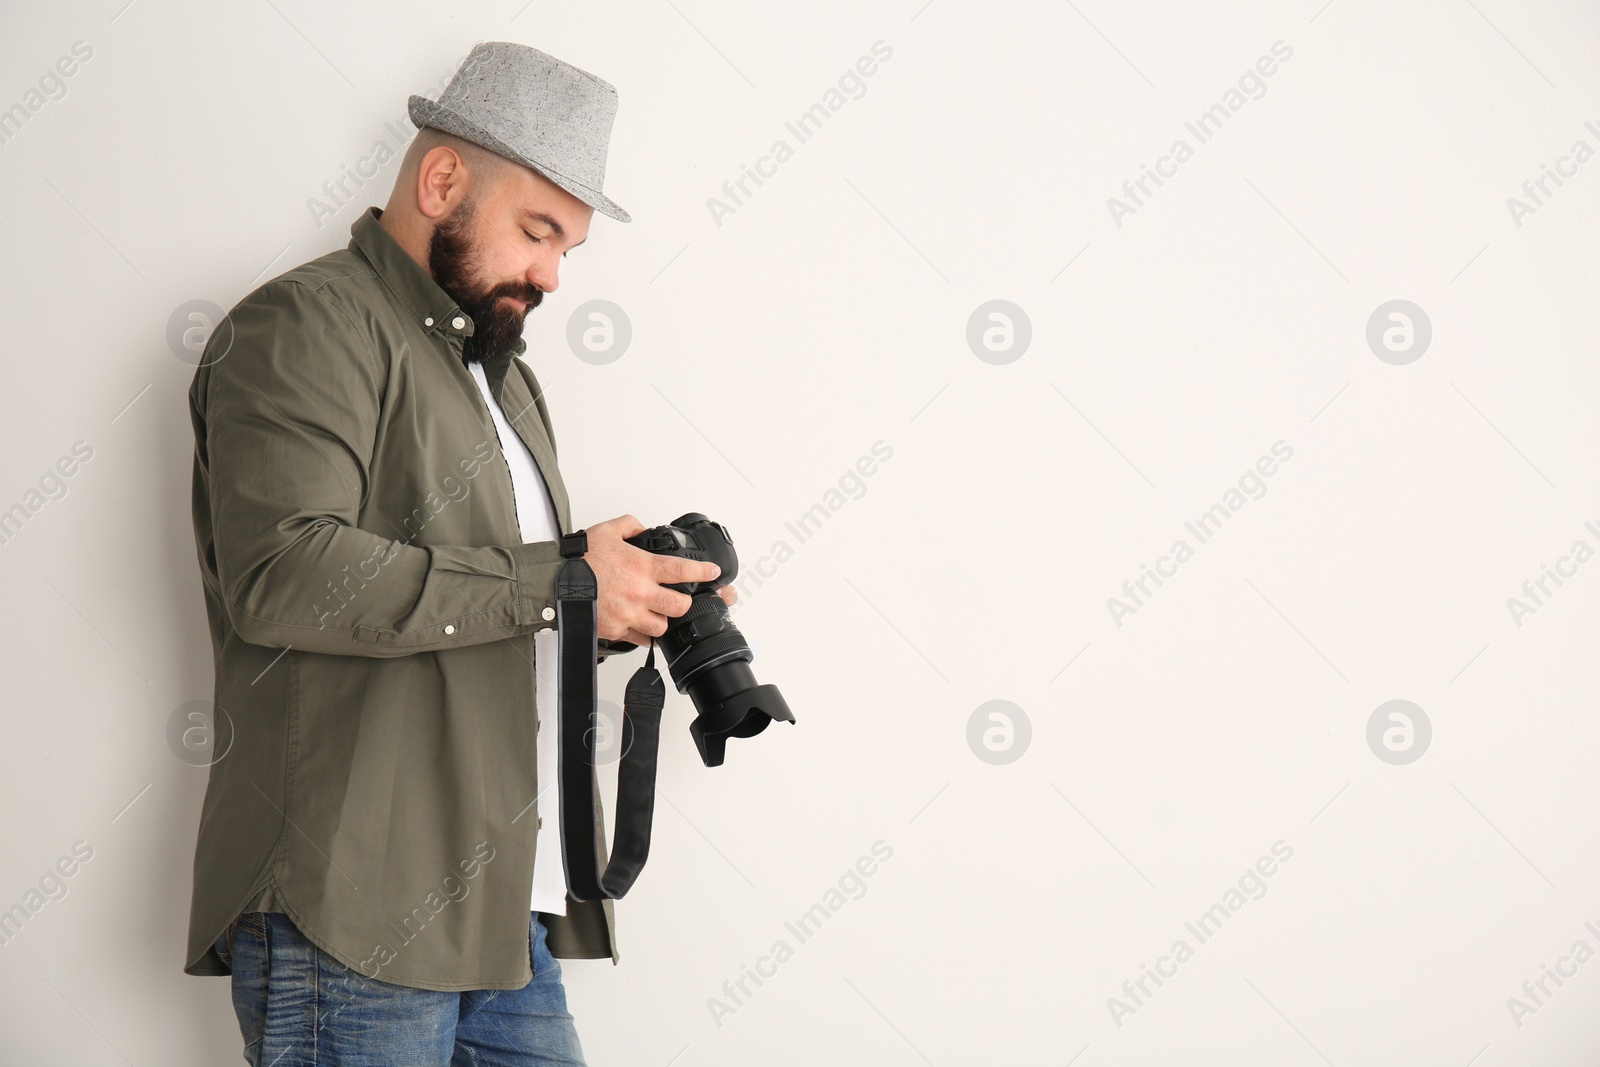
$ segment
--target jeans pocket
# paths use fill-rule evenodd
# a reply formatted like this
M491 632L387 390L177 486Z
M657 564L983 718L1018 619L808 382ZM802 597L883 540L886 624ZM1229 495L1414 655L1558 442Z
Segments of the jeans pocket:
M232 997L246 1051L246 1059L252 1062L250 1052L262 1039L266 1025L267 998L271 965L271 956L266 914L259 912L242 913L230 927L232 966Z
M246 912L237 917L234 924L237 930L245 932L260 942L266 939L266 914L261 912Z
M232 958L232 945L237 919L236 919L227 926L223 932L213 944L213 948L226 967L231 971L233 965Z

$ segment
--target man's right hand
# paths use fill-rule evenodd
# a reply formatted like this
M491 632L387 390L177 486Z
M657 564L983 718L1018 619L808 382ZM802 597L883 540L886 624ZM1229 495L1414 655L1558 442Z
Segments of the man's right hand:
M598 588L597 631L599 638L648 646L652 639L665 633L669 618L682 616L691 606L691 596L664 587L669 584L711 580L721 572L717 564L648 552L624 541L648 528L629 514L586 527L588 549L583 557L595 573Z

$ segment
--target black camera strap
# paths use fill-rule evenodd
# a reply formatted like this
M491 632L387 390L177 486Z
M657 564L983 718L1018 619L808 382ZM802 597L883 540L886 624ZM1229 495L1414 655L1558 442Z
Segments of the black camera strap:
M597 853L604 850L604 827L596 809L597 789L597 579L583 556L588 547L585 530L560 538L562 563L557 582L559 766L558 771L561 839L568 892L575 901L622 897L634 883L647 858L652 824L660 724L665 697L664 684L653 662L653 641L645 662L628 681L624 704L613 845L603 873Z

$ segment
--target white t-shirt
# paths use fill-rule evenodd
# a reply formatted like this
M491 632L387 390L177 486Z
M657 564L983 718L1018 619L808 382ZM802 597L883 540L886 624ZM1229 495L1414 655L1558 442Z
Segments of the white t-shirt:
M552 626L535 634L536 678L535 707L540 725L536 732L536 775L540 785L537 801L538 819L530 910L566 915L566 880L561 846L558 777L557 679L559 666L557 631ZM560 529L546 483L530 451L509 424L499 404L493 399L482 364L474 362L469 367L490 411L502 450L509 467L523 542L559 540ZM548 732L541 727L546 720L553 727Z

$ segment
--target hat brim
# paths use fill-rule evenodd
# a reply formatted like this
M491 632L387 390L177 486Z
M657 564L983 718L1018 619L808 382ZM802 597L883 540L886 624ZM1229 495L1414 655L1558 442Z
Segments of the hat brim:
M578 183L538 161L519 152L481 126L451 109L419 95L409 96L408 112L412 122L419 128L433 127L462 138L533 170L595 210L624 223L632 221L630 213L601 192Z

